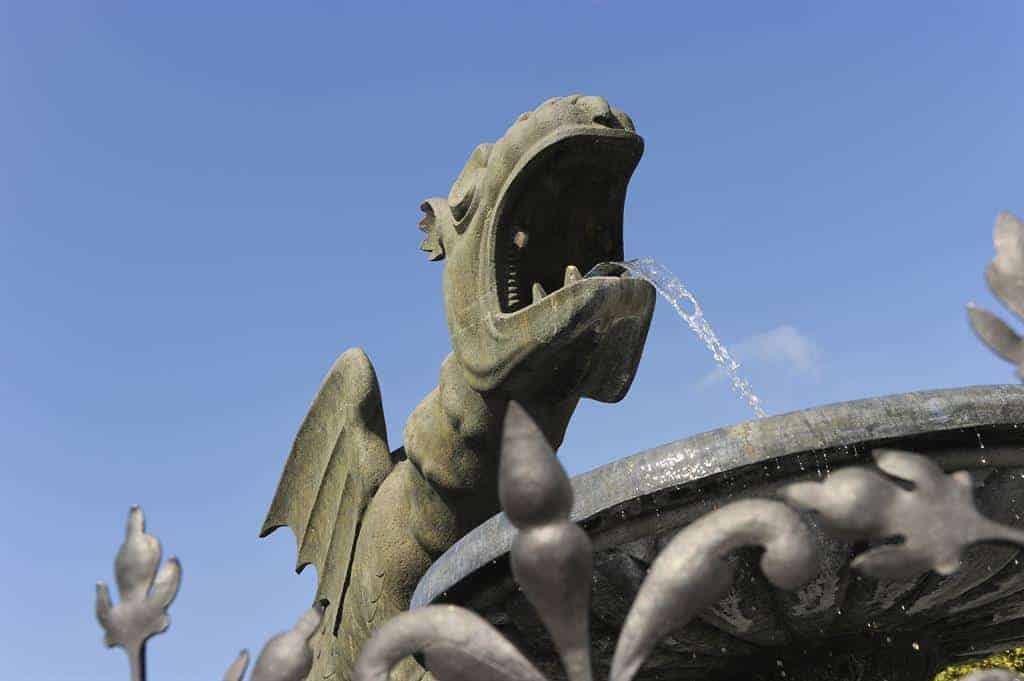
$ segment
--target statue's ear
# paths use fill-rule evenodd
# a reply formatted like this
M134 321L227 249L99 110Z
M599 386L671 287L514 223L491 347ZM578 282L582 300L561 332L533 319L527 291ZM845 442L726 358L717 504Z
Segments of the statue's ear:
M454 221L447 200L443 198L436 197L425 200L421 205L424 216L419 223L418 226L426 235L420 246L421 250L428 252L430 261L442 260L445 256L445 235L453 233L453 225Z

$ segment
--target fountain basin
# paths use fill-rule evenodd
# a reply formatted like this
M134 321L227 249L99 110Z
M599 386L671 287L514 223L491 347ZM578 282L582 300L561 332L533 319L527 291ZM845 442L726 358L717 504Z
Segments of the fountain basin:
M592 640L598 677L605 677L620 627L648 566L663 546L682 526L732 500L772 495L779 486L804 479L820 479L839 466L868 463L872 448L901 448L930 456L946 470L967 469L975 479L977 506L985 514L1007 525L1024 526L1024 387L1012 385L920 392L836 404L757 420L687 438L630 456L574 478L574 519L590 534L596 550L591 619ZM662 641L638 677L650 679L926 679L944 665L1024 643L1024 566L1017 548L993 545L971 547L960 571L946 578L930 573L905 582L871 579L849 569L849 559L863 548L825 536L811 516L806 516L820 545L820 575L796 592L782 592L769 585L756 568L756 552L740 551L729 559L736 575L734 590L694 622ZM418 585L411 607L440 602L463 604L484 615L551 678L564 678L547 633L511 579L507 557L514 531L501 514L472 531L436 561Z

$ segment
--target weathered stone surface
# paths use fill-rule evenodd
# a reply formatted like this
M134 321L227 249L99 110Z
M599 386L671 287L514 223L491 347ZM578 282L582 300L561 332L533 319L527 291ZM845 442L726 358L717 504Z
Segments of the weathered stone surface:
M358 652L377 625L406 608L416 583L431 563L461 536L497 511L497 457L501 420L510 399L524 405L556 448L581 396L614 403L627 393L641 355L654 306L654 290L646 281L616 276L580 277L601 261L621 261L623 206L628 182L644 147L629 118L599 97L554 98L520 117L497 143L478 146L447 196L423 202L424 249L432 260L444 260L444 300L453 353L444 361L438 387L420 403L406 424L403 447L387 455L382 405L372 368L361 351L348 351L330 372L300 429L261 534L288 524L299 539L299 568L313 562L319 574L318 598L328 603L318 641L312 678L349 678ZM424 673L410 657L394 676L415 679Z

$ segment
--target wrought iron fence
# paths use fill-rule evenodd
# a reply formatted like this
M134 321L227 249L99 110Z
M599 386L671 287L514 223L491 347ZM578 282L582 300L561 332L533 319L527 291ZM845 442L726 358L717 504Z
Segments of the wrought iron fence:
M820 482L798 482L785 486L777 498L738 500L704 516L679 531L654 561L620 631L611 666L610 681L633 681L658 639L680 628L727 593L734 577L725 557L735 549L752 545L764 549L759 564L766 579L780 589L793 590L808 581L818 569L815 544L799 512L814 512L833 536L856 540L892 540L859 553L850 566L876 578L904 579L930 570L945 576L957 571L963 550L982 541L1024 545L1024 532L986 519L974 506L971 478L966 472L945 473L929 459L905 451L875 451L875 467L842 468ZM535 423L523 409L512 403L505 420L499 475L499 492L502 508L518 532L510 552L514 579L537 612L558 651L570 681L593 681L588 621L593 550L589 537L569 519L573 496L568 477ZM390 669L406 656L418 654L433 674L444 681L544 681L545 676L487 621L472 611L452 605L432 605L396 616L381 626L364 648L355 671L356 681L386 681ZM105 582L96 586L96 614L105 632L105 644L127 651L132 681L146 680L145 648L149 639L169 628L168 610L181 583L181 564L173 556L161 565L160 540L146 532L143 511L136 506L129 512L125 539L115 558L115 577L121 601L113 603ZM257 659L249 681L298 681L307 675L313 660L309 642L321 623L323 608L315 606L304 613L294 627L268 640ZM1010 214L1001 215L995 233L997 255L986 274L991 290L1013 311L1024 318L1024 223ZM1024 342L1004 321L974 305L968 307L972 326L987 346L1019 368L1024 365ZM984 669L971 673L969 681L1003 681L1022 678L1004 669ZM243 650L225 674L225 681L243 681L250 654Z
M930 569L947 576L959 568L962 551L978 542L1002 542L1024 546L1024 532L985 519L973 505L971 477L963 471L947 475L931 460L906 451L875 451L876 468L854 467L835 471L823 482L797 482L783 488L780 500L751 499L732 502L686 526L666 546L653 563L620 631L611 666L610 681L632 681L659 638L680 628L727 593L734 577L725 557L735 549L753 545L764 550L759 564L766 578L777 588L792 590L807 582L817 571L816 545L798 510L817 512L827 531L849 539L881 540L902 538L902 542L872 547L856 556L851 566L871 576L900 580ZM516 581L544 624L559 654L570 681L592 681L588 618L592 547L588 536L569 520L573 489L554 453L528 414L514 403L506 416L499 474L499 493L504 511L518 532L511 549L511 567ZM444 681L543 681L546 677L488 622L471 611L452 605L432 605L396 616L381 626L365 647L356 668L356 681L386 681L390 669L407 655L420 655L431 672ZM970 675L970 681L992 681L1017 677L1003 670L983 670Z

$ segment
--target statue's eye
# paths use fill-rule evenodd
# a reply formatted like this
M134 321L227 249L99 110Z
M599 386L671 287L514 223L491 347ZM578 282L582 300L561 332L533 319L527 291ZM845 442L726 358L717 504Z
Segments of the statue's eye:
M452 215L456 222L461 222L466 216L472 204L475 193L475 177L478 173L473 173L473 178L467 178L468 182L459 182L453 188L449 198L449 202Z
M482 181L493 144L481 144L476 147L449 193L448 200L452 216L458 226L471 212L476 196L476 190L478 183Z

